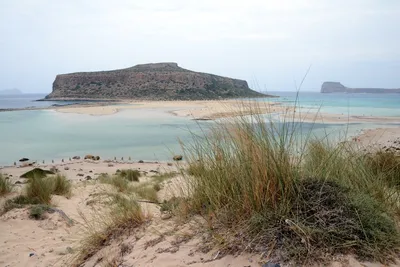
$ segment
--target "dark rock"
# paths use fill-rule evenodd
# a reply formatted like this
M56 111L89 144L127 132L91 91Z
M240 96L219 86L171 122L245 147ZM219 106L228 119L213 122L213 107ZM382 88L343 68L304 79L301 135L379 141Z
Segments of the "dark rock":
M73 157L72 158L72 159L77 160L81 159L80 158L80 156L75 156Z
M63 168L65 169L63 170L69 170L69 167L67 166Z
M171 163L167 163L168 166L173 166L173 164Z
M30 160L27 158L22 158L18 161L21 162L25 162Z
M183 156L181 155L175 155L173 158L174 161L179 161L183 159Z
M83 177L84 175L85 174L79 173L78 172L77 176Z
M50 170L46 170L39 168L34 168L34 169L29 171L25 173L20 176L22 178L31 178L38 177L43 178L49 174L51 175L56 173Z
M92 180L92 177L90 176L86 176L85 179L88 180Z
M143 160L139 160L138 163L144 163L144 161Z
M91 171L90 169L89 173L93 173L92 169Z
M87 159L93 160L95 156L88 154L89 155L85 155L84 159L86 160Z

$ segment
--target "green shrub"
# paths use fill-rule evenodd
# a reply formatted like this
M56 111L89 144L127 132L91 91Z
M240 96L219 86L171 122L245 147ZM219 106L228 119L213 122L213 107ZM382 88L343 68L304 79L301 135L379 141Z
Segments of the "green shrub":
M279 256L284 261L293 261L297 264L308 265L315 259L321 260L338 253L351 253L361 258L384 261L397 251L400 244L399 232L395 224L395 209L399 211L400 193L396 188L388 190L387 176L388 170L393 173L395 164L391 161L388 168L383 168L380 160L380 164L372 165L371 161L367 161L365 155L346 142L330 145L322 141L310 141L308 133L301 133L301 123L291 122L276 123L271 120L266 122L264 117L256 111L250 116L240 116L214 123L204 136L193 135L192 142L184 145L189 174L184 177L186 184L182 185L182 192L189 196L184 207L186 214L199 213L206 219L208 226L221 242L219 244L228 251L249 250L260 253L271 249L271 245L280 251ZM166 210L170 209L168 205L164 205Z
M388 184L390 186L396 187L400 188L400 156L394 152L390 151L378 151L378 152L367 155L365 159L367 164L371 169L373 173L377 176L382 176Z
M55 178L50 178L53 179L53 194L58 195L62 195L68 197L72 196L71 195L71 183L65 176L59 174L54 177Z
M15 208L22 208L26 206L27 205L33 205L41 203L39 202L41 201L37 198L28 198L27 196L23 195L19 195L6 201L3 207L2 213L8 212L9 211Z
M110 184L114 186L119 192L127 192L129 188L129 183L127 179L119 175L110 176L108 175L101 175L103 176L99 177L100 182Z
M26 186L26 197L30 199L36 199L41 203L45 204L49 204L51 200L51 195L53 192L53 183L52 178L43 178L36 177L29 179L29 182Z
M11 192L12 190L12 186L11 182L7 179L0 173L0 196L2 196Z
M137 186L131 187L131 191L137 194L140 198L154 202L158 202L157 190L153 187L155 186L149 183L144 183Z
M47 205L42 204L38 204L30 207L29 217L34 219L37 220L41 220L45 219L45 213L49 210L49 206Z
M132 182L133 181L137 182L139 181L140 173L138 170L126 169L127 170L122 170L117 174L120 176Z

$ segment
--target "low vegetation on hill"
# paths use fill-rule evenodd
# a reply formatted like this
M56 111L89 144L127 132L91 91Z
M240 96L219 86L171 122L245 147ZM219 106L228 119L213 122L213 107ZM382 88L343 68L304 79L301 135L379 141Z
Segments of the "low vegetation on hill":
M181 68L177 63L158 63L138 65L130 68L110 71L74 73L57 75L53 85L53 91L45 98L50 100L73 99L130 99L153 100L199 100L224 99L250 97L267 97L265 95L250 89L246 81L219 76L211 74L196 72Z

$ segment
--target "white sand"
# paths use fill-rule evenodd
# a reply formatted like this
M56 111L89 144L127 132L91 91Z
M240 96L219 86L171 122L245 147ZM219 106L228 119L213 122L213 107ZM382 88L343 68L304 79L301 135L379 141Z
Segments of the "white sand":
M131 102L130 105L108 106L93 106L84 107L68 106L55 108L58 112L97 115L109 115L117 113L120 110L139 110L143 108L166 111L177 116L201 120L211 120L220 118L236 116L240 114L245 115L254 113L269 114L280 114L287 119L291 120L294 118L299 121L322 123L399 123L400 117L368 116L351 116L343 114L335 114L321 113L314 110L296 108L298 109L293 114L293 108L283 106L279 103L271 102L241 101L235 100L223 100L219 101L211 100L209 101L153 101Z
M90 217L95 209L89 203L93 198L93 193L100 192L107 186L93 180L85 181L87 175L96 178L99 173L106 173L113 174L118 169L132 168L147 172L147 176L141 178L141 182L149 180L148 176L155 174L150 170L165 172L177 170L177 165L170 166L166 163L111 163L115 166L109 167L107 162L96 162L80 160L72 163L58 164L53 165L73 181L73 194L70 199L60 196L54 196L52 202L75 222L71 225L58 213L49 214L45 220L36 221L29 218L27 209L16 209L8 212L0 217L0 266L71 266L71 251L76 248L82 235L83 220L78 211ZM199 248L203 242L201 238L203 232L199 230L204 222L203 218L196 218L189 223L177 223L173 218L165 220L161 218L159 210L155 204L143 204L142 208L153 217L150 224L113 241L102 249L87 261L84 266L104 266L107 261L111 262L114 260L122 266L233 266L261 266L260 255L243 254L236 256L230 256L218 257L218 248L206 253L199 252ZM177 188L183 183L179 176L164 183L164 187L159 193L160 200L168 198L177 193ZM341 257L330 265L335 267L356 266L388 266L379 264L361 263L350 257ZM12 175L11 182L24 181L18 177L33 167L10 167L0 170L4 174ZM8 198L17 195L24 185L17 185L14 193L5 197ZM126 253L121 254L121 246L129 248ZM80 172L85 177L77 176ZM63 170L66 166L70 170Z

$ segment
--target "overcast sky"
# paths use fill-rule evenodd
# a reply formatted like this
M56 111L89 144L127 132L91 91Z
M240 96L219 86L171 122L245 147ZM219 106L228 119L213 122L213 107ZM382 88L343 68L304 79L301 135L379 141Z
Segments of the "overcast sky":
M375 87L400 88L400 0L228 0L70 0L66 1L44 0L0 0L0 89L18 88L26 92L50 92L56 75L62 73L116 69L151 62L176 62L184 68L247 80L252 88L260 90L294 90L311 64L312 66L302 90L319 90L323 81L339 81L350 87Z

